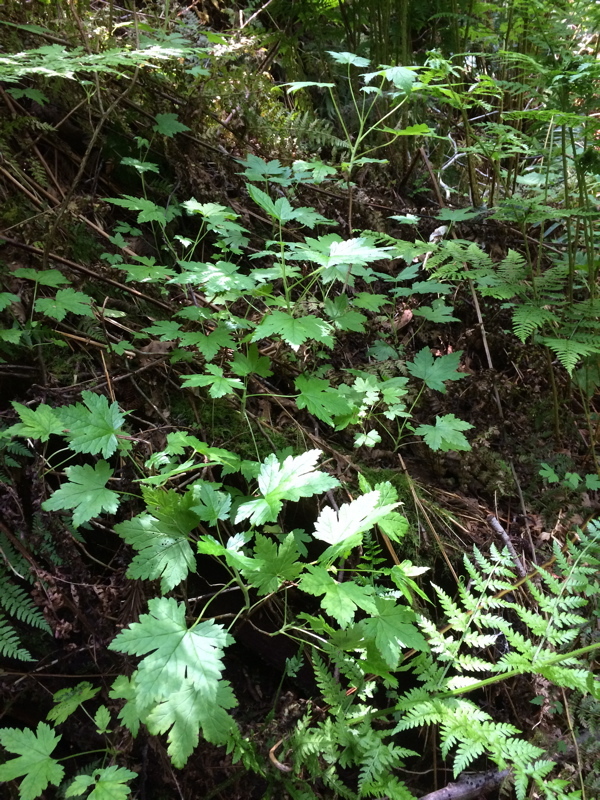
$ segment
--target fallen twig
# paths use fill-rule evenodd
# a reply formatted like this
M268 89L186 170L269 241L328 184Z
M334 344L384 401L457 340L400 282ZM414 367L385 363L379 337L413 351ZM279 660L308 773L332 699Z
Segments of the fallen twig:
M527 572L518 556L518 555L507 533L503 528L496 517L488 514L487 521L490 526L502 539L505 545L513 558L516 568L520 578L524 578L527 576Z
M461 778L458 782L449 784L443 788L422 796L420 800L477 800L480 796L482 792L487 792L494 788L497 788L510 773L510 769L499 771L492 770L482 773L465 776Z

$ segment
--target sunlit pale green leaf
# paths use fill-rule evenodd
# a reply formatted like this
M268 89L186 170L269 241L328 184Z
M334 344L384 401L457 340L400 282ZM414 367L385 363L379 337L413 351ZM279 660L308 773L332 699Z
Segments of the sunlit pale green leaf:
M105 487L113 472L106 461L100 460L93 467L89 465L67 467L65 471L68 481L52 494L42 505L45 510L52 511L67 509L73 509L73 524L77 527L103 512L112 514L116 512L120 501L120 496L115 492Z

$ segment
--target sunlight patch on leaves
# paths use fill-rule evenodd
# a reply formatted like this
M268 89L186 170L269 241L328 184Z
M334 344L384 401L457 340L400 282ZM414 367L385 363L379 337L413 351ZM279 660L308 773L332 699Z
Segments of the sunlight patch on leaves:
M354 540L361 534L369 529L398 506L397 502L381 505L381 496L379 491L372 491L358 498L350 503L344 504L336 511L330 507L324 508L317 520L313 534L314 537L331 545L337 545L349 539Z
M186 627L186 606L172 598L152 598L148 603L149 613L141 615L139 622L132 623L111 642L109 649L130 655L145 656L139 666L136 680L138 689L137 694L141 703L161 702L179 689L182 683L186 679L209 700L214 701L223 668L222 660L223 650L232 640L223 627L211 620L199 623L191 628Z
M322 454L320 450L312 450L295 457L290 455L281 463L275 454L270 454L261 465L258 477L258 489L263 498L243 503L238 508L235 520L235 525L248 518L253 526L276 520L285 500L296 501L303 497L309 497L315 494L325 492L339 485L338 480L315 468L316 464Z

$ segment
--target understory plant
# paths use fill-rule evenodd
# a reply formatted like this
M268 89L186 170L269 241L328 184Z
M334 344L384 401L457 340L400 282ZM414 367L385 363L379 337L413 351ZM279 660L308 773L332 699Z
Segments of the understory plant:
M299 647L288 674L309 662L326 706L325 716L313 704L284 741L270 781L281 781L292 796L316 798L319 781L342 797L415 797L397 774L417 752L402 745L402 731L437 724L443 756L451 759L456 777L482 756L505 772L519 799L524 798L532 781L547 798L581 798L563 779L549 777L556 763L512 725L497 721L466 695L525 674L538 675L552 685L599 698L598 685L585 658L600 646L596 643L580 646L577 639L588 622L581 610L599 594L600 529L593 523L563 550L556 542L552 562L521 581L528 602L518 600L513 557L492 547L487 556L477 550L464 563L469 583L460 586L457 600L437 585L432 590L449 622L440 630L430 617L428 596L414 580L425 571L406 560L389 567L382 560L376 532L399 544L409 525L399 510L397 492L388 481L371 486L361 477L359 495L347 503L321 505L312 526L294 528L295 506L301 499L330 497L340 482L317 465L322 453L272 454L261 461L244 460L229 450L213 447L182 430L168 435L166 448L150 457L145 475L136 481L143 510L131 519L116 524L113 529L134 552L127 574L130 579L154 581L158 592L139 619L124 627L108 648L136 659L136 670L116 677L109 694L120 723L135 737L143 724L152 735L167 734L168 752L175 767L183 768L201 737L225 747L247 769L265 773L267 763L238 726L235 695L223 672L237 626L268 604L279 625L267 634L288 637ZM81 404L57 408L16 406L21 420L6 432L45 444L53 437L60 437L73 464L63 469L67 480L43 503L46 511L70 510L75 527L100 514L114 514L124 493L131 494L117 463L132 456L135 441L117 404L89 391ZM53 755L61 737L44 722L35 730L2 729L0 741L15 756L0 766L0 781L25 776L20 788L21 800L33 800L65 776L60 757ZM94 788L90 797L126 797L133 774L116 766L114 749L107 747L104 765L78 775L67 787L67 797ZM184 590L189 575L210 571L209 561L216 561L225 578L217 590L192 601ZM60 696L62 712L49 717L56 723L96 693L90 686ZM240 597L237 612L213 615L220 596L233 590ZM103 705L93 717L102 733L116 722ZM298 593L315 599L310 613L298 598Z
M326 790L336 797L413 799L402 773L420 755L412 731L436 727L442 754L455 774L494 765L521 800L532 790L552 800L583 800L585 789L560 775L550 747L495 716L481 699L487 688L528 675L587 701L600 701L589 659L600 645L587 639L591 620L597 618L600 528L593 522L562 549L555 541L552 560L521 580L510 553L495 548L466 557L457 596L419 580L427 570L396 554L408 529L394 485L385 481L341 487L317 448L299 447L252 458L202 440L187 430L173 430L156 449L139 435L118 403L90 389L75 404L12 404L19 421L0 433L0 450L25 458L34 448L53 488L42 508L80 531L99 516L132 551L126 578L150 583L148 607L110 642L110 650L135 662L112 682L105 704L91 711L98 689L84 682L55 696L55 706L36 730L1 729L0 742L10 755L0 767L0 782L20 781L20 800L34 800L53 786L97 800L122 800L136 774L119 766L119 735L163 735L173 767L183 768L202 739L225 748L234 762L265 777L272 791L312 800ZM514 200L503 196L498 215L518 222L525 233L565 219L567 251L548 266L540 257L509 252L498 264L471 241L416 242L353 227L357 169L381 162L370 156L404 136L433 136L428 124L402 125L411 94L451 99L468 125L472 97L498 97L501 86L490 79L460 94L440 83L418 83L418 69L382 66L356 77L370 62L349 52L332 56L344 67L356 130L351 130L333 83L291 82L288 91L327 88L347 151L340 165L302 158L287 165L251 154L237 160L246 197L261 225L250 231L233 208L206 199L162 197L149 178L161 174L152 149L190 130L174 113L156 113L148 138L136 137L137 151L120 162L136 180L140 191L105 199L124 214L111 232L112 251L102 256L118 286L121 280L147 305L139 318L117 322L124 313L92 285L76 288L65 269L16 268L10 278L29 283L31 300L25 314L14 291L0 292L0 311L9 322L0 332L0 345L8 356L76 335L64 323L74 323L115 364L157 352L177 371L178 387L214 401L226 401L249 422L253 400L262 396L314 421L316 441L324 429L359 448L384 444L392 453L419 437L434 452L467 451L471 424L449 413L424 420L421 401L467 376L460 368L461 352L433 340L416 346L412 359L391 324L389 337L373 336L405 303L415 318L440 325L458 321L448 300L454 284L468 278L480 296L511 304L515 334L523 341L536 334L569 372L598 354L595 243L585 166L576 123L560 129L563 200L576 180L579 206L562 208L548 190L554 174L547 164L543 191ZM242 624L294 643L282 681L308 666L317 688L303 715L265 753L244 727L243 711L224 670ZM22 591L8 582L0 591L0 605L11 619L0 618L0 652L10 658L31 659L20 639L20 623L48 630L48 624ZM66 779L58 729L70 714L83 709L106 744ZM489 138L507 136L505 149L467 138L472 200L478 199L476 157L494 161L492 200L511 186L501 159L523 151L517 135L488 126ZM342 226L298 200L302 190L325 183L346 188L348 203ZM336 346L356 334L368 355L357 370L333 364ZM7 71L21 80L49 65L48 49L9 59ZM20 575L18 557L0 535L4 560L0 579ZM187 589L216 570L222 578L210 591L194 599ZM585 231L586 259L577 254L570 224ZM51 49L49 62L67 73L73 59ZM139 49L113 63L140 63L153 53ZM265 608L274 624L268 631L259 628ZM225 596L237 598L232 612L219 607Z

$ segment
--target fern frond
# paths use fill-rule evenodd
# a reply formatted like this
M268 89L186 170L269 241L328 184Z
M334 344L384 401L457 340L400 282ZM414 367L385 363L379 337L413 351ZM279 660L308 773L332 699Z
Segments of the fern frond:
M34 659L26 649L21 647L21 643L17 633L4 615L0 613L0 655L11 658L23 661L33 661Z
M552 311L547 308L543 308L533 303L527 303L514 309L512 322L515 335L523 342L531 335L542 328L547 324L557 323L559 321L557 315Z
M42 614L33 602L30 596L21 588L13 582L7 572L0 568L0 604L7 613L28 624L46 631L52 633L51 629Z
M547 337L543 337L539 340L553 351L562 365L567 371L570 376L580 360L592 354L600 353L600 336L595 343L572 339L566 339Z
M316 682L326 703L333 707L340 708L348 705L348 697L340 685L330 673L324 663L316 653L312 653L312 659Z

